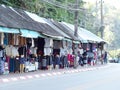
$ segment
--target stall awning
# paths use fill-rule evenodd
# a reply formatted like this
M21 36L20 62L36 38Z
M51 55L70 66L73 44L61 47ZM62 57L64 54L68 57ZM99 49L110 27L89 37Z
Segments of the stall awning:
M20 32L22 37L32 38L45 37L39 33L38 32L25 29L20 29Z
M73 41L73 43L78 44L80 44L80 41Z
M67 38L63 38L63 40L70 42L72 42L72 40Z
M15 34L20 33L19 30L20 29L16 29L4 27L0 27L0 32L9 33L17 33Z

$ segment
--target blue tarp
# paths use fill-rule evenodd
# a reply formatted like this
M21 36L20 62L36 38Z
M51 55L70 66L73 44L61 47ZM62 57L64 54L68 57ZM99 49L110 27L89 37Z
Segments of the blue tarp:
M0 27L0 32L9 33L20 33L19 30L20 29L16 29L4 27Z
M21 36L23 37L32 38L44 37L46 36L44 36L39 33L38 32L25 29L20 29Z

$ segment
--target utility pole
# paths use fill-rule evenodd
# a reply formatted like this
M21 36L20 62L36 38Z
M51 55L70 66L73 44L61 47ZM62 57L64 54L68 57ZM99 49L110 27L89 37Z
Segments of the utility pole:
M76 1L75 5L76 3L75 10L76 8L75 15L74 20L75 18L74 27L74 31L75 29L74 34L77 38L78 36L78 21L79 11L77 10L79 7L79 0L76 0Z
M104 34L103 36L104 32L104 26L103 13L103 0L100 1L101 5L101 25L100 29L101 33L101 38L103 39Z
M78 12L79 6L79 0L76 0L75 5L75 9L77 10L75 10L74 23L74 36L78 37L78 22L79 10ZM73 51L75 56L74 63L74 68L77 68L77 60L78 58L77 57L78 55L74 44Z

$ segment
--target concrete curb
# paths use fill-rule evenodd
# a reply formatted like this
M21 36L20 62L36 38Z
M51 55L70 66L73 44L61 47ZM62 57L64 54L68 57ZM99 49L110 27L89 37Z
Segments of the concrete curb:
M40 73L29 75L30 74L26 75L20 75L22 76L8 77L10 76L6 77L0 79L0 83L6 83L13 82L21 80L31 79L36 78L48 77L49 75L49 77L56 76L64 74L69 74L82 72L89 71L98 70L109 67L111 65L102 65L104 66L91 67L87 67L75 69L65 70L61 71L63 70L59 71L49 72L45 73L43 72L44 73Z

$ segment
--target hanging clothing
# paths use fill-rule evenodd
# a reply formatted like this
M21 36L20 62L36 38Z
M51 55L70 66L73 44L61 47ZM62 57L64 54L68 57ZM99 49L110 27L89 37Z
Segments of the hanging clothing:
M34 44L34 39L32 37L31 41L32 39L32 43L31 47L32 47L36 46Z
M64 67L69 67L68 58L65 54L64 59Z
M60 49L53 49L53 54L55 55L56 54L60 54Z
M4 33L4 45L8 45L8 33Z
M53 47L53 39L49 38L45 38L45 43L44 47Z
M62 42L62 47L65 48L67 47L67 43L64 39Z
M42 58L42 66L44 69L47 65L47 60L45 56Z
M60 41L56 40L54 40L53 44L53 48L56 49L60 49L61 45L62 46Z
M4 43L4 33L1 33L1 45L5 44Z
M9 65L9 70L10 72L14 72L14 71L15 67L14 69L15 65L14 59L16 58L10 58Z
M0 34L0 45L1 43L1 32Z
M37 54L44 55L44 48L45 42L44 38L40 38L39 36L38 40L37 53Z
M65 55L65 51L64 48L61 47L60 50L60 56Z
M14 52L13 51L13 46L11 44L9 47L9 56L13 57Z
M26 45L26 38L24 37L19 36L18 39L19 37L19 45L24 46L22 45Z
M38 45L38 38L34 38L34 47L37 47Z
M23 55L26 57L26 55L27 51L25 46L22 46L18 48L18 52L20 56Z
M20 70L20 63L19 56L16 56L15 59L15 66L14 69L15 67L15 72Z
M0 74L3 74L5 70L4 65L5 62L4 62L2 58L0 58Z
M53 39L50 39L50 47L54 48L53 47Z
M19 55L18 51L18 47L13 47L12 50L12 56L15 57Z
M47 55L46 57L47 61L47 65L52 65L53 63L53 56L51 55Z
M14 34L8 34L8 37L9 45L14 45Z
M61 55L60 58L60 67L63 68L64 68L64 61L65 55Z
M52 42L53 40L49 38L45 38L44 53L44 55L50 55L52 53L52 49L53 45L52 46L53 43Z
M11 51L9 47L11 46L7 45L5 48L6 54L7 56L11 56Z
M54 65L60 65L60 56L59 55L55 55L54 58Z
M34 47L30 47L30 51L31 53L29 54L33 54L34 52Z
M12 45L7 45L5 49L7 57L8 56L15 57L20 54L18 52L18 47L16 47Z
M3 45L4 43L4 34L2 33L0 33L0 44Z
M44 48L44 55L50 55L52 52L52 48Z
M19 36L15 34L14 35L14 45L19 45Z
M4 57L3 56L3 50L0 50L0 58Z
M37 55L37 47L34 47L33 54L36 55Z

